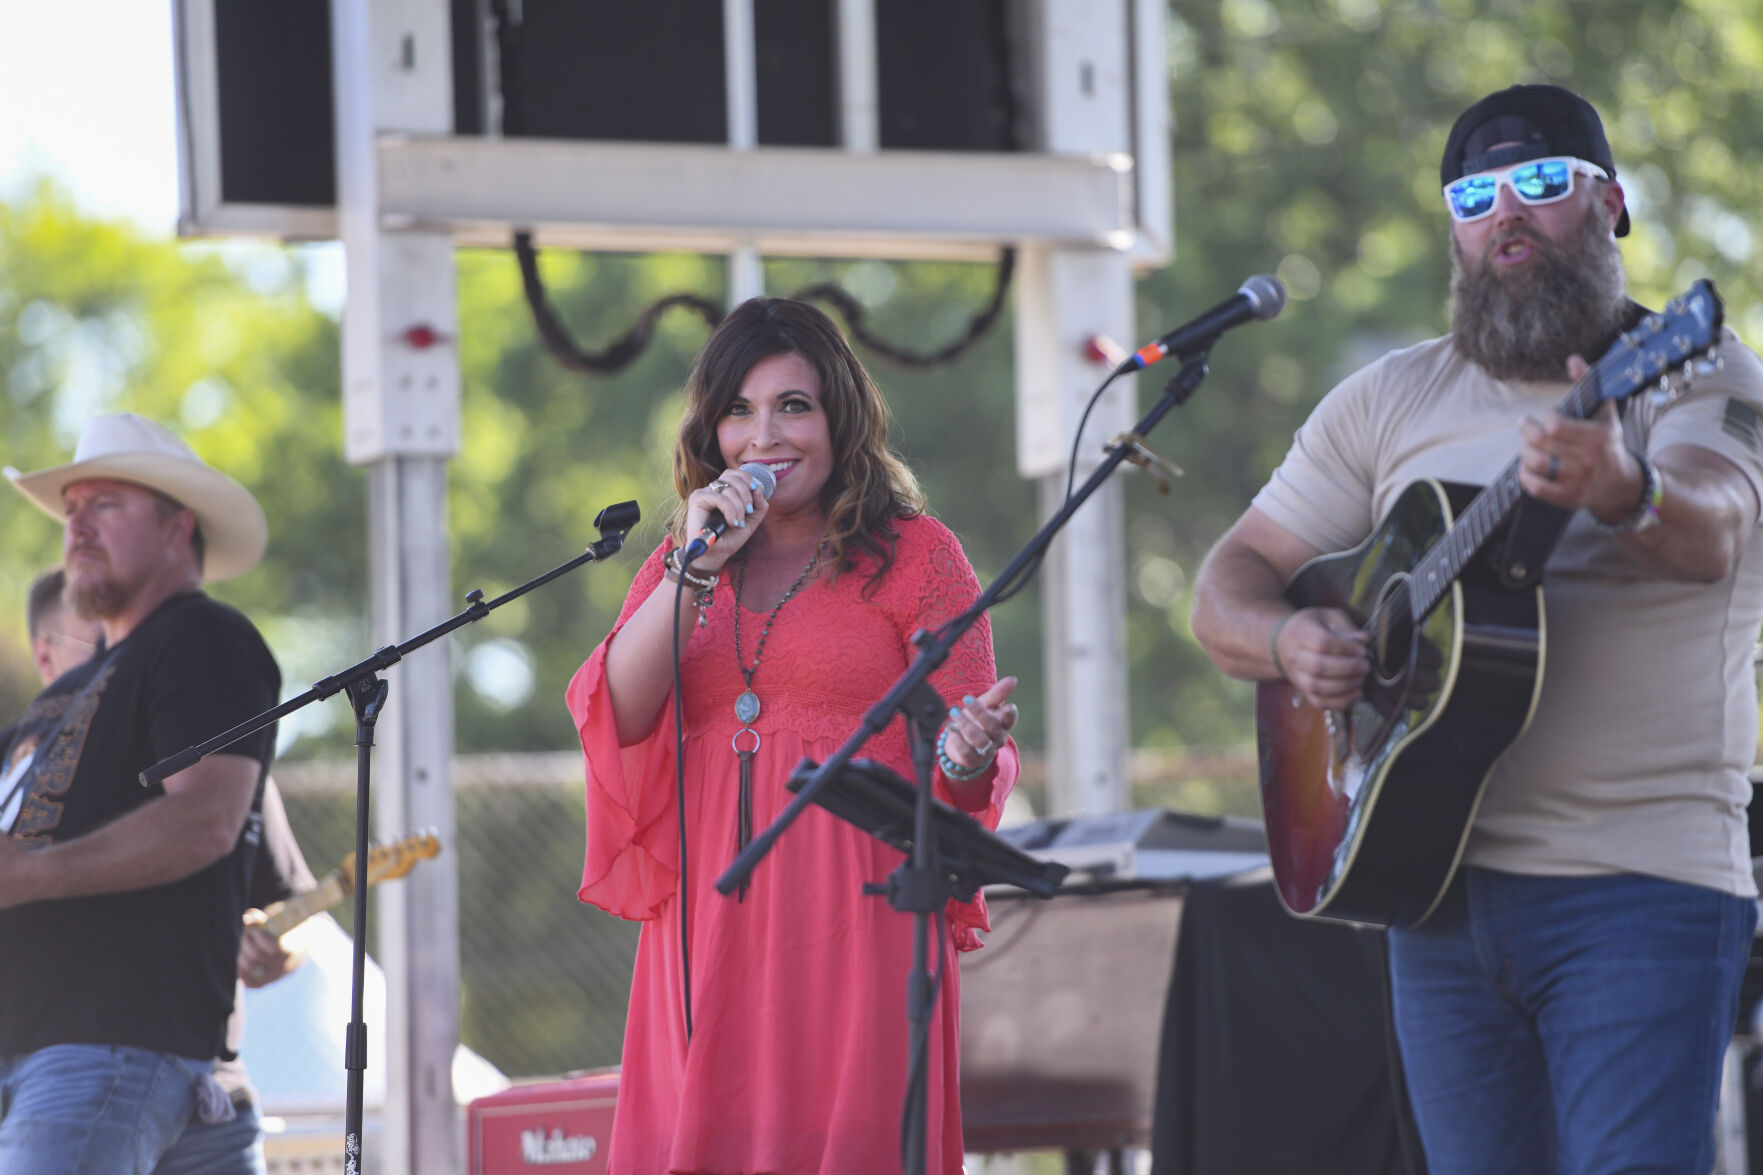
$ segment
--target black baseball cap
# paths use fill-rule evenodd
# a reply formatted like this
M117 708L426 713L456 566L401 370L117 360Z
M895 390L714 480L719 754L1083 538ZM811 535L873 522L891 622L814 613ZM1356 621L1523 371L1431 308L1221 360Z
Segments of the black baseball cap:
M1514 85L1482 98L1458 117L1451 130L1441 162L1441 187L1463 176L1532 159L1556 155L1574 156L1597 165L1613 180L1616 170L1599 115L1589 102L1565 88L1547 84ZM1617 237L1627 236L1631 224L1625 206L1613 232ZM1494 144L1512 144L1495 150Z

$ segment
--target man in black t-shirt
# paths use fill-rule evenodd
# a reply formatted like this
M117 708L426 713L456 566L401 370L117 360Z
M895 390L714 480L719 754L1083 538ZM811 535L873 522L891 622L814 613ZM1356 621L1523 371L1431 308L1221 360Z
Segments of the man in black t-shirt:
M257 989L285 977L304 962L305 948L291 945L261 929L264 909L317 886L293 832L274 778L266 776L261 803L262 840L249 874L246 923L236 969L241 983ZM263 1175L267 1168L255 1091L243 1061L235 1055L217 1058L213 1076L234 1105L235 1116L220 1122L193 1120L160 1160L153 1175ZM30 586L27 602L27 629L43 687L92 658L103 636L98 620L82 618L64 601L65 575L60 565L41 573ZM28 769L37 740L46 732L43 712L34 706L27 721L0 731L0 749L5 753L5 770L0 773L0 833L9 829L21 798L10 786ZM226 1032L228 1053L237 1054L244 1038L244 1004L237 994Z
M222 1118L231 1107L212 1078L213 1059L224 1052L250 864L257 850L259 796L273 745L273 729L261 731L147 789L139 772L274 705L281 684L276 663L249 620L202 593L201 582L243 574L259 561L268 537L262 510L246 489L204 463L175 436L147 420L127 414L95 418L83 431L72 463L26 475L6 471L18 490L63 523L67 595L77 611L100 621L105 648L85 665L61 676L32 706L47 712L9 836L0 837L0 1112L0 1175L148 1173L190 1120Z

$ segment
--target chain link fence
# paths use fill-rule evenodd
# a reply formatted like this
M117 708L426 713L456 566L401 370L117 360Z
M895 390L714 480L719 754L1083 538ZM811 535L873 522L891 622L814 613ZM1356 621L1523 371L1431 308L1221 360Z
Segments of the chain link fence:
M579 752L460 756L454 761L455 835L437 862L418 862L417 870L446 864L458 873L462 1042L511 1078L541 1077L618 1064L639 927L577 901L584 828L582 765ZM1129 764L1135 807L1163 807L1208 814L1256 815L1253 748L1135 751ZM316 876L335 868L354 846L355 762L347 761L278 763L274 769L294 833ZM1025 757L1018 819L1047 811L1044 771L1037 757ZM347 930L352 910L346 902L331 912ZM377 920L370 904L369 951Z
M445 864L458 874L462 1042L511 1077L535 1077L618 1064L639 925L611 917L577 900L585 826L580 753L463 756L454 763L455 835L436 862L418 862L417 870ZM355 763L278 763L274 770L296 838L316 875L336 867L354 847ZM331 912L347 931L353 918L347 902ZM369 951L374 950L375 913L369 904Z

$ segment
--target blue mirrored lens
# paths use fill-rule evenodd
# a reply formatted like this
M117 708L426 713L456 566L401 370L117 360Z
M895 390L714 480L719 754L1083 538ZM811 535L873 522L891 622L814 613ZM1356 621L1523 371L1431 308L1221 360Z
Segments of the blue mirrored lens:
M1521 199L1529 202L1557 199L1567 194L1571 190L1572 170L1566 161L1557 159L1539 161L1519 167L1512 173L1511 180L1515 191Z
M1465 219L1483 215L1493 206L1497 192L1497 180L1490 176L1475 176L1462 179L1451 185L1448 194L1454 215Z

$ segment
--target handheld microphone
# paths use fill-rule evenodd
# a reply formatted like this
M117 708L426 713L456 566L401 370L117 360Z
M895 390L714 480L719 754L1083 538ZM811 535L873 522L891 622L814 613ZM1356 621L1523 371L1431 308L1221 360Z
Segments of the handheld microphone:
M1259 274L1248 278L1234 296L1142 348L1119 366L1117 375L1143 369L1172 354L1185 359L1209 346L1225 331L1252 320L1268 320L1277 316L1283 308L1286 298L1285 287L1271 275Z
M686 566L709 550L727 529L729 524L719 510L711 510L706 524L684 549L681 556L681 566ZM776 489L776 477L768 466L757 462L747 462L740 467L740 471L751 478L759 492L768 500Z

